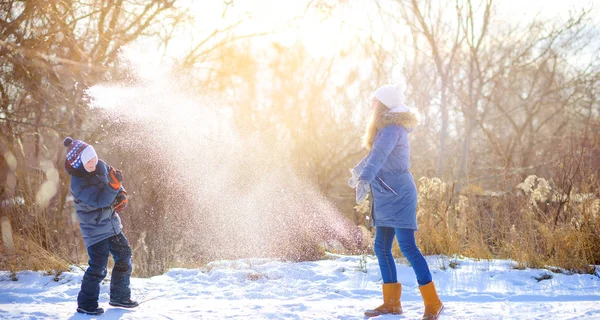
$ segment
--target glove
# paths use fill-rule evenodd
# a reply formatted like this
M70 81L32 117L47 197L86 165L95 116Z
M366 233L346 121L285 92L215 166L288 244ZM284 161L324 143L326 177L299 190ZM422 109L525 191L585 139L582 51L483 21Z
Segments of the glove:
M128 203L127 193L123 190L121 190L117 195L114 200L112 206L115 212L120 213L127 207Z
M370 184L363 180L358 180L356 187L356 203L361 203L366 197L366 196L370 189Z
M358 175L354 169L350 169L349 171L350 171L352 175L350 179L348 181L348 185L352 188L356 188L358 181Z
M108 175L109 186L115 190L117 190L121 188L121 183L123 179L123 176L121 170L117 170L113 167L111 166L109 170Z

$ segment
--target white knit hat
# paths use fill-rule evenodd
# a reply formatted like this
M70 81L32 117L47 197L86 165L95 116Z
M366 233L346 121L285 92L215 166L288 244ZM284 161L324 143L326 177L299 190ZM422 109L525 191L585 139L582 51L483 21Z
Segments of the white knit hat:
M89 145L82 151L80 158L81 156L81 160L84 165L89 161L95 157L97 156L97 155L93 146Z
M399 108L406 109L404 105L405 99L404 92L406 89L406 84L403 80L394 85L387 84L377 89L374 94L375 98L381 102L392 111Z

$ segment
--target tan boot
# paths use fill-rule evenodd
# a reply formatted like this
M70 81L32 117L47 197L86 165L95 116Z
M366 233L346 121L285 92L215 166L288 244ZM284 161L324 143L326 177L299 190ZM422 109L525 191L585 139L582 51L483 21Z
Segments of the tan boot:
M367 317L373 317L385 314L391 314L398 315L402 313L402 310L400 302L401 292L401 283L388 283L382 285L383 297L384 303L380 306L374 309L365 311L364 315Z
M441 301L438 296L433 281L425 285L419 287L424 301L425 309L424 314L421 320L436 320L441 313L444 307Z

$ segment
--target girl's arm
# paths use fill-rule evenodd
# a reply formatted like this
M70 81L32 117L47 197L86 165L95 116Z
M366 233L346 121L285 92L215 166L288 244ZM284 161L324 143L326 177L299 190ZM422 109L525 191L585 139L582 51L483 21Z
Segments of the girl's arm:
M401 134L400 126L394 125L390 125L381 129L373 144L372 150L366 159L362 172L360 173L359 180L363 180L369 183L373 181L390 154L397 144Z
M370 154L366 156L355 166L355 167L350 170L352 174L353 178L355 175L358 180L358 178L362 172L368 159Z

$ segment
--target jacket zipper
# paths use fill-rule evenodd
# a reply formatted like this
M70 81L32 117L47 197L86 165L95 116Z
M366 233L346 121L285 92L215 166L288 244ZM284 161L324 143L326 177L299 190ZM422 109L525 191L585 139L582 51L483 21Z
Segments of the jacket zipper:
M393 189L380 178L378 176L379 181L390 191L395 195L398 195Z

